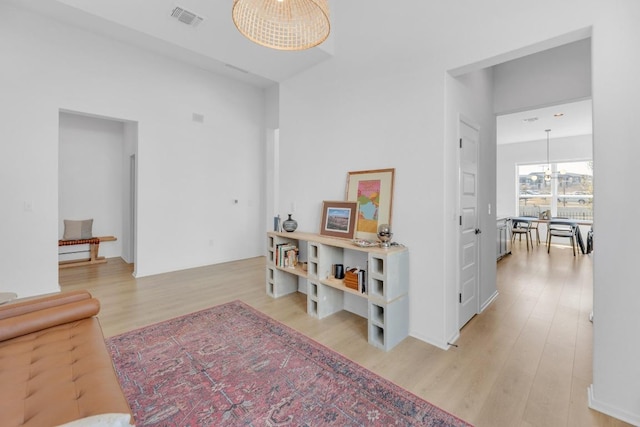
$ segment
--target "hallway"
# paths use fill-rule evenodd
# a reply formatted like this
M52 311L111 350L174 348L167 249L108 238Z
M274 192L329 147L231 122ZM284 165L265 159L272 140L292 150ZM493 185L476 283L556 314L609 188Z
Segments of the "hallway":
M588 318L592 308L592 255L573 255L570 247L553 245L548 255L544 243L527 252L524 239L513 243L512 253L498 262L497 285L499 296L489 308L463 329L458 344L462 347L484 339L486 356L483 375L497 375L481 411L475 421L477 425L507 425L515 419L523 422L510 425L555 426L563 425L576 426L599 425L607 418L596 412L585 408L587 404L587 388L591 384L592 366L592 325Z

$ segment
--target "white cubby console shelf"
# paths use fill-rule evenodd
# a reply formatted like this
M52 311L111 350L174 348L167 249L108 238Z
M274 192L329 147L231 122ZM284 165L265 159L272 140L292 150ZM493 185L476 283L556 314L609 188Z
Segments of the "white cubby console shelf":
M267 232L266 293L274 299L298 291L306 294L308 315L321 319L342 310L346 310L367 318L368 328L368 343L387 352L408 336L409 326L409 253L405 246L396 246L388 248L356 246L351 240L327 237L318 234L299 232ZM365 270L364 290L356 290L345 286L344 280L335 279L332 274L334 264L341 264L345 267L357 267ZM286 245L298 247L299 263L294 267L290 266L282 267L277 262L278 250ZM302 268L302 261L307 262L306 270Z

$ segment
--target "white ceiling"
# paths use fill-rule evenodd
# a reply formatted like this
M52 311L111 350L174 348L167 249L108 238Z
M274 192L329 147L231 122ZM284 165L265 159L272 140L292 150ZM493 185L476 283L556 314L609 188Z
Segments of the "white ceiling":
M498 116L497 121L497 143L501 144L541 140L546 140L546 129L551 129L550 138L554 138L592 134L592 103L589 99L580 101Z
M260 87L266 87L286 79L331 57L333 46L333 34L320 46L300 52L280 51L262 47L248 40L239 33L231 19L232 0L6 0L19 7L23 7L75 26L182 61L213 72ZM587 100L556 106L499 116L497 120L497 144L547 139L545 129L552 129L551 138L592 133L591 101ZM203 17L204 21L195 28L180 22L170 16L176 5ZM558 112L565 113L562 117L553 117ZM538 118L533 121L524 121L530 118ZM330 8L334 0L329 0Z
M157 52L184 62L261 87L265 87L284 80L331 57L332 36L320 46L303 51L279 51L260 46L243 37L235 27L231 17L232 0L16 0L7 0L15 5L50 16L57 20L83 28L89 31ZM170 17L170 13L178 6L203 17L204 21L194 28Z

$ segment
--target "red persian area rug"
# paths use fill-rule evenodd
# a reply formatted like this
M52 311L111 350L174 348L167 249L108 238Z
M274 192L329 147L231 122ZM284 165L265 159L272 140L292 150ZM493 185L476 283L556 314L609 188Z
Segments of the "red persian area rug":
M118 376L138 426L370 426L470 426L463 421L369 371L316 342L239 301L235 301L123 334L107 340Z

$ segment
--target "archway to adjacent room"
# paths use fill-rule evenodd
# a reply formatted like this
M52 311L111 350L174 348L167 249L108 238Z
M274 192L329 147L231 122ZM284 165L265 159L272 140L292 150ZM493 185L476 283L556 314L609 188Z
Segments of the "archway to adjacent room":
M137 123L129 121L64 110L59 111L59 128L58 213L58 234L61 239L64 232L64 219L78 220L93 219L92 236L115 236L117 240L102 242L99 246L99 255L106 258L121 257L124 261L135 265L136 255L137 156ZM61 250L60 260L65 261L87 257L89 245L79 245L69 250Z
M591 43L591 29L587 28L496 57L450 71L449 75L454 79L448 94L448 117L451 147L458 147L458 138L452 125L460 113L481 124L481 155L478 174L480 185L478 211L485 219L482 230L480 249L480 279L477 284L480 297L478 313L488 306L497 295L496 280L496 216L503 215L499 196L495 185L497 168L496 154L496 115L525 111L535 108L590 98L591 76L590 59ZM549 60L566 54L565 47L569 50L577 46L575 61L567 61L569 71L582 74L584 86L580 87L568 87L577 76L564 70L564 75L570 79L564 87L552 80L553 74L548 65L554 63ZM458 294L462 288L462 278L459 273L456 279L457 289L450 292L457 304L456 314L460 309ZM449 252L459 265L456 271L460 271L461 258L459 240L455 252ZM460 191L456 191L454 206L459 210ZM490 111L493 117L490 123L487 119L485 111ZM451 176L454 180L454 172L458 169L453 165ZM588 52L588 58L580 57L583 52ZM457 156L451 155L451 161L455 163ZM516 212L506 212L511 216L516 216Z

